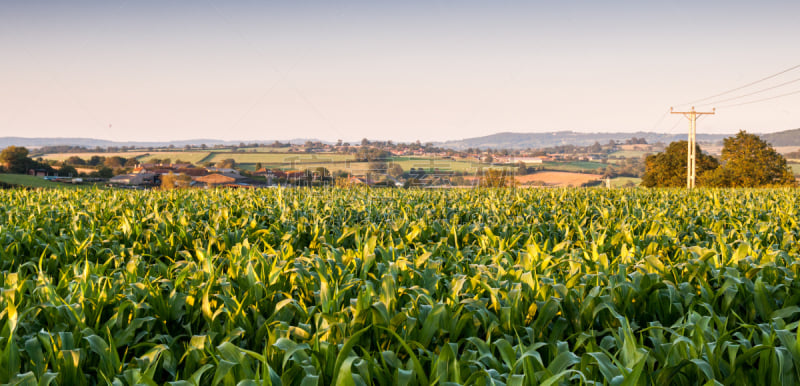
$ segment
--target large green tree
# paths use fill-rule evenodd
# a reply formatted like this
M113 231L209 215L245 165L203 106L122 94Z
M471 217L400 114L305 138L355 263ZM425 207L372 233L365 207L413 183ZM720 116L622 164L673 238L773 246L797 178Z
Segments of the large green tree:
M722 151L722 167L710 176L709 184L716 186L739 187L780 186L795 185L795 179L785 158L766 142L756 135L740 131L737 135L724 139L724 145Z
M26 147L8 146L0 153L0 164L3 164L9 173L18 173L22 174L27 173L28 170L34 162L28 156L29 153Z
M645 172L642 178L642 185L646 187L685 187L687 179L688 149L688 141L677 141L671 143L663 153L647 156L645 160ZM719 162L713 157L702 153L700 146L695 144L696 164L696 172L699 186L704 180L703 175L718 168Z

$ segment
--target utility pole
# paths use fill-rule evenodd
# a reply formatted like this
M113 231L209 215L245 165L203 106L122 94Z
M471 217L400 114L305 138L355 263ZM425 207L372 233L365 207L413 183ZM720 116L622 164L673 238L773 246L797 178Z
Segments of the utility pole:
M696 112L694 105L689 112L675 112L671 106L670 111L671 114L683 114L690 122L690 128L688 138L687 177L687 188L691 189L695 187L696 175L696 156L695 152L696 146L696 122L699 115L711 115L715 114L715 109L712 109L712 112Z

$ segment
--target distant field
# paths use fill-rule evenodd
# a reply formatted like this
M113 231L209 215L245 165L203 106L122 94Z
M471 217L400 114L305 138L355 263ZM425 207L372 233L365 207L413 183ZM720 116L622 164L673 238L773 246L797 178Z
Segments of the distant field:
M77 185L73 185L50 181L45 180L40 177L30 176L31 175L11 174L0 174L0 182L22 187L43 188L62 188L66 187L71 188L77 187Z
M41 158L51 160L63 161L71 157L76 156L86 160L90 159L93 156L109 157L114 156L118 156L126 158L138 157L142 155L148 153L145 151L137 151L133 152L114 152L110 153L102 152L95 152L73 153L53 153L42 155ZM33 158L39 158L38 156Z
M617 151L609 154L609 157L624 158L639 158L645 155L654 153L652 151L632 150L620 150L622 151Z
M522 176L516 176L516 179L519 183L542 182L548 185L564 187L571 186L576 187L588 182L599 179L603 176L598 174L575 173L571 172L546 171Z
M779 153L783 154L800 151L800 147L796 146L779 146L774 148Z
M796 175L800 175L800 163L790 163L789 165L792 169L793 173Z
M145 163L153 159L170 159L173 163L178 160L184 161L195 164L207 161L207 159L212 153L209 151L167 151L161 152L155 151L153 152L149 152L149 155L142 155L137 159L141 162Z
M168 158L173 161L177 160L181 160L193 163L199 163L212 152L208 151L132 151L130 152L93 152L71 153L53 153L42 155L43 159L62 161L74 156L87 160L94 156L106 157L119 156L125 158L136 158L141 162L146 162L151 159L155 158L162 159Z
M629 177L617 177L611 179L611 186L614 187L623 187L631 183L635 184L637 187L641 182L641 178Z
M369 162L353 162L353 156L346 154L307 154L285 153L225 153L221 152L212 154L209 158L212 162L217 162L227 158L233 158L241 168L254 171L256 163L261 163L263 167L285 169L302 169L324 167L331 171L342 170L357 173L368 170ZM448 160L436 158L410 157L391 157L386 163L398 163L405 171L409 171L413 168L429 170L436 169L443 171L468 172L476 171L481 168L486 168L490 165L475 162L459 160ZM506 168L504 167L492 167L496 168Z
M607 165L599 162L581 161L574 161L572 162L545 162L541 165L550 170L560 171L575 172L586 172L595 170L595 169L607 166Z
M482 168L486 168L490 165L469 161L432 158L416 157L397 157L390 161L390 162L399 164L405 171L409 171L411 168L428 170L437 169L446 171L467 172L476 172ZM493 167L496 168L507 168L505 167Z
M253 152L251 151L260 152L285 152L287 148L283 148L263 147L246 147L242 148L239 148L239 150L243 150L247 152Z
M249 163L261 163L267 165L285 164L290 165L293 163L299 164L314 163L325 163L339 161L348 161L353 159L353 156L348 154L317 154L265 152L261 153L245 152L213 152L206 161L217 162L226 159L233 159L238 163L246 164Z

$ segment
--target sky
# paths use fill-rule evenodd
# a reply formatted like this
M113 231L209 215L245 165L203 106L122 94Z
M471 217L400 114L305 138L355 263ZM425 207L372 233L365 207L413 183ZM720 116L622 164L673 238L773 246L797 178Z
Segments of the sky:
M481 136L501 132L539 132L569 130L584 132L687 132L688 120L668 112L671 105L683 112L695 101L768 77L799 65L800 1L478 1L474 0L340 1L240 1L112 0L98 1L4 0L0 2L0 136L51 137L87 137L124 141L172 140L202 138L266 141L300 138L354 141L363 138L400 141L436 141ZM702 112L717 106L716 114L699 120L698 133L770 132L800 128L800 80L800 67L748 87L695 103ZM728 106L794 92L798 93L756 103ZM756 91L788 83L764 92Z

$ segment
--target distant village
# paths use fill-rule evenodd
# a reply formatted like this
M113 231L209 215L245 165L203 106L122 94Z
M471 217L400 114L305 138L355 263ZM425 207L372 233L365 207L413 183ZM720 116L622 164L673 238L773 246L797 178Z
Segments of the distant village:
M242 143L238 146L206 145L164 148L48 146L30 150L31 164L27 174L42 176L48 180L69 183L102 183L108 186L136 189L160 188L205 188L216 187L245 188L279 186L360 185L394 187L428 187L473 186L485 184L490 171L494 173L494 184L509 185L562 185L579 186L595 184L614 177L638 178L644 170L643 156L663 149L663 144L647 144L645 140L635 137L623 142L595 143L589 146L563 145L539 149L517 150L487 148L458 150L438 148L430 144L363 140L356 145L340 141L335 144L309 141L301 145L276 142L268 144ZM192 162L185 159L197 154L208 155ZM552 180L569 176L569 184Z

